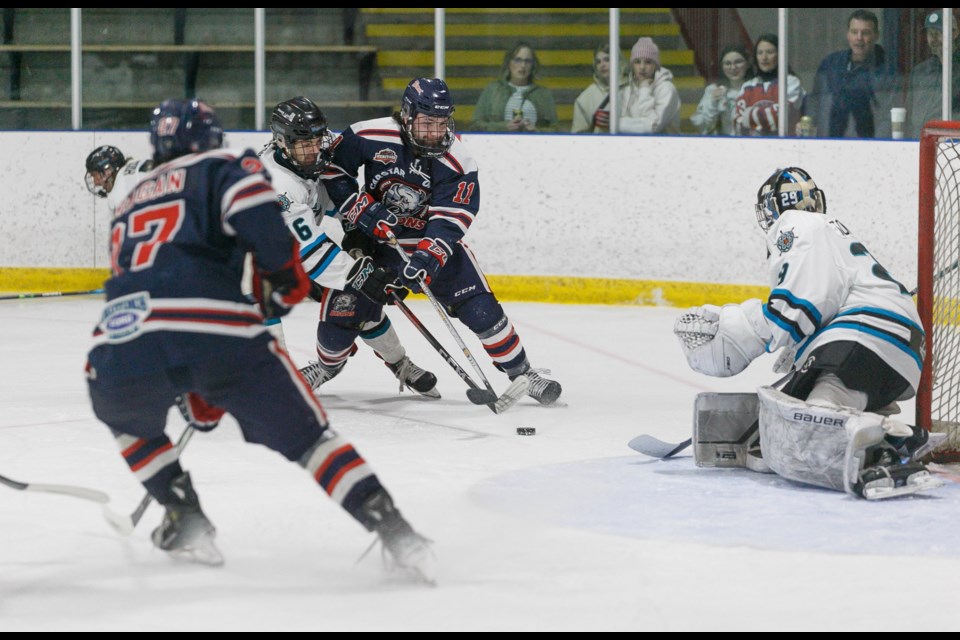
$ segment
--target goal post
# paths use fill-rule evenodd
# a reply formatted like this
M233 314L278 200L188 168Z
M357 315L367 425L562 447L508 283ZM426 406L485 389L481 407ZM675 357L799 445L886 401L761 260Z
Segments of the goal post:
M948 445L934 457L941 462L960 462L960 121L933 121L926 124L921 134L919 157L919 194L917 307L926 336L924 365L916 400L916 419L918 425L930 430L948 433Z

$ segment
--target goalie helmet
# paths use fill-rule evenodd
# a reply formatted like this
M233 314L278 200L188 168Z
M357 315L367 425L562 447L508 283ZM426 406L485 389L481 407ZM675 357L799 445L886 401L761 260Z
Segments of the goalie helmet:
M270 126L273 136L273 143L277 151L277 161L301 177L307 179L315 179L326 167L332 159L330 148L332 144L332 136L328 129L326 117L315 103L303 96L298 96L278 104L272 112Z
M416 78L409 83L403 94L400 115L401 131L405 141L412 149L417 156L431 158L440 157L447 152L455 140L455 122L452 116L455 106L447 84L440 78ZM415 124L418 115L427 116Z
M765 231L769 230L783 212L790 209L813 212L826 213L826 202L824 193L816 185L812 178L806 171L797 167L791 167L783 169L779 169L762 184L757 194L756 212L759 225Z
M85 163L86 168L85 183L88 190L97 197L106 198L112 189L117 175L126 162L126 158L118 148L108 145L103 145L92 151L88 156Z
M150 125L150 141L154 149L154 162L158 165L184 155L220 148L223 143L223 128L218 116L211 106L198 99L167 99L153 110Z

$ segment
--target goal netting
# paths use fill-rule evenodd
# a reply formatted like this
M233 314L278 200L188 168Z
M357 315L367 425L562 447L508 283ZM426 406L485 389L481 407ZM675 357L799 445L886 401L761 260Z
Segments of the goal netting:
M948 433L948 445L934 457L941 462L960 462L960 121L937 121L927 123L920 138L918 269L917 305L926 335L926 359L916 403L917 424L931 430Z

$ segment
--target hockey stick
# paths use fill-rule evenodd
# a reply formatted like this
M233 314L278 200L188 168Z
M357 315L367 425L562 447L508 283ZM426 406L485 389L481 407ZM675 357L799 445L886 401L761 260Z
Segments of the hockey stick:
M485 404L495 413L500 413L507 410L525 394L529 386L529 380L522 376L518 377L499 398L492 392L482 389L443 347L439 342L405 304L402 299L395 291L390 291L391 295L394 299L394 303L414 325L434 348L470 387L467 391L468 398L476 404Z
M25 293L0 296L0 300L12 300L53 297L59 297L81 295L91 295L105 293L103 288L83 291L59 292Z
M468 360L479 375L485 386L487 393L495 397L512 401L501 410L505 410L519 399L523 394L518 392L525 379L528 387L529 383L525 376L518 376L513 382L510 389L501 396L497 396L492 386L461 337L452 324L442 305L427 285L425 278L421 277L417 280L422 291L429 299ZM405 263L409 264L410 260L406 253L400 245L398 239L387 226L381 224L380 228L388 239L388 243L397 251ZM471 389L467 391L468 398L476 404L486 404L489 397L482 389Z
M129 516L120 514L103 505L103 515L112 528L122 535L126 536L131 534L136 526L142 518L146 510L153 500L153 496L148 491L133 512ZM195 430L192 424L188 423L187 427L181 435L176 444L176 453L178 457L181 453L192 436Z
M632 449L648 456L661 459L667 459L683 451L692 444L692 437L677 443L669 443L649 435L644 434L635 437L628 442L628 446ZM794 372L790 371L786 375L774 382L771 386L776 389L778 389L787 382Z
M28 483L19 482L7 477L0 475L0 483L17 490L49 493L65 495L92 501L105 505L110 499L108 495L99 491L82 487L68 485L50 484Z

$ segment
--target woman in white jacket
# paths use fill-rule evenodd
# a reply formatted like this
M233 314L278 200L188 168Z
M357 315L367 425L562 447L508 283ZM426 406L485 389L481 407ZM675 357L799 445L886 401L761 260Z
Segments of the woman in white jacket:
M728 45L721 50L720 58L721 73L716 81L707 86L695 112L690 118L691 123L696 127L699 133L706 135L736 135L734 116L737 97L746 79L754 75L750 55L742 45Z
M660 66L659 49L650 37L641 37L631 50L631 66L632 70L630 83L619 91L620 114L619 131L623 133L638 133L677 134L680 130L680 111L681 103L678 91L674 85L672 72Z

